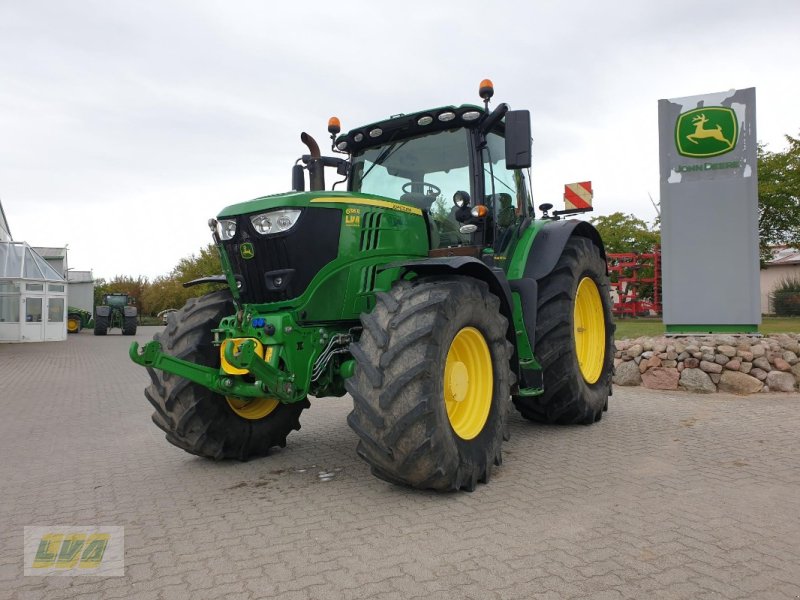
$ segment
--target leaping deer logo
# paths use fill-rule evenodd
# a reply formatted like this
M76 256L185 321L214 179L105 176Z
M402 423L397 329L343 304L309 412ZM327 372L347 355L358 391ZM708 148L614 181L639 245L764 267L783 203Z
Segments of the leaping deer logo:
M724 137L721 126L718 123L714 129L705 129L705 125L708 121L707 117L702 113L692 118L692 123L695 128L694 132L685 136L685 138L695 144L699 144L698 140L710 138L723 142L727 144L727 149L731 149L735 143Z

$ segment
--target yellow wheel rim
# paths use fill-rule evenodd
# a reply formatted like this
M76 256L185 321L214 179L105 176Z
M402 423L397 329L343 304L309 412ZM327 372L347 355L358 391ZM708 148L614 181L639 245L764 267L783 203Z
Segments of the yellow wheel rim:
M451 344L446 359L443 384L445 404L448 418L451 426L457 435L464 440L471 440L481 432L488 418L492 402L493 388L493 373L491 357L487 343L480 331L472 327L465 327L458 332Z
M258 398L250 400L244 400L230 397L226 397L227 402L231 409L239 416L248 420L259 420L271 414L279 405L279 401L274 398Z
M599 291L595 282L590 277L584 277L580 282L577 289L574 307L574 334L576 353L581 373L585 381L590 384L596 383L602 373L605 357L605 345L606 341L604 311Z
M78 319L74 318L68 318L67 323L67 330L70 332L76 332L78 331L80 326L80 322Z

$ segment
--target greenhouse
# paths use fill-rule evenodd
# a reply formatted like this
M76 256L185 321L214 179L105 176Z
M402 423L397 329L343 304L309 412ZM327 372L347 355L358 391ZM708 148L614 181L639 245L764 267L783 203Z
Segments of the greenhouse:
M24 242L0 242L0 342L19 342L58 341L66 339L66 280Z

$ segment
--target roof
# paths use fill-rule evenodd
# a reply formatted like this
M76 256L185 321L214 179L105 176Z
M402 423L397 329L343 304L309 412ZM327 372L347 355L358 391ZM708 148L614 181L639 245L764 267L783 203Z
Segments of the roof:
M10 231L10 227L8 223L7 219L2 206L2 202L0 200L0 230L3 230L0 234L0 240L4 240L4 237L8 236L9 242L12 238ZM7 234L5 236L1 234Z
M67 278L70 283L90 283L94 281L92 271L79 271L71 270L67 272Z
M65 258L67 254L67 248L49 247L33 247L33 250L42 257L46 259L53 258Z
M0 278L7 279L18 279L63 282L64 278L25 242L0 242Z
M797 248L786 246L778 246L771 248L773 258L767 262L767 266L774 266L800 264L800 252Z

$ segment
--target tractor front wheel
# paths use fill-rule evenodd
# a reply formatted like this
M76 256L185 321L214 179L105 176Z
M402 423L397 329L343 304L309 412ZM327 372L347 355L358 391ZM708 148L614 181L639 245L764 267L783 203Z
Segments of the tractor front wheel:
M299 414L310 405L307 399L294 404L282 404L271 398L262 398L248 401L220 396L204 387L172 374L148 368L152 383L145 389L145 395L155 409L152 418L155 424L166 433L166 439L174 445L192 454L218 460L229 458L243 460L266 455L273 446L285 447L288 433L300 429ZM218 326L222 318L235 312L229 291L218 291L199 298L190 299L184 307L174 314L163 332L155 335L154 339L161 342L164 352L190 362L212 367L220 367L219 348L213 345L212 329Z
M80 315L74 314L69 314L67 320L67 333L80 333L82 326L81 328L82 321Z
M375 310L361 315L363 332L358 343L350 347L357 364L354 376L346 380L346 388L353 398L354 406L347 422L359 437L358 454L370 465L373 475L390 482L413 487L440 490L474 489L478 482L488 482L492 465L500 465L502 441L507 438L507 414L513 376L508 363L513 349L506 338L507 322L499 311L500 303L483 282L469 278L440 278L396 283L389 293L377 293Z
M123 316L122 335L135 335L137 330L137 316Z
M534 352L542 367L544 392L539 396L514 396L514 403L523 417L533 421L558 424L589 424L599 421L608 405L614 357L613 333L615 328L613 323L606 265L598 247L586 238L572 237L568 241L553 271L539 282L535 348Z
M108 330L109 324L109 318L106 316L101 316L97 315L95 319L94 331L94 335L106 335Z

